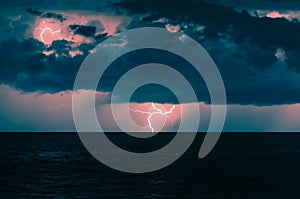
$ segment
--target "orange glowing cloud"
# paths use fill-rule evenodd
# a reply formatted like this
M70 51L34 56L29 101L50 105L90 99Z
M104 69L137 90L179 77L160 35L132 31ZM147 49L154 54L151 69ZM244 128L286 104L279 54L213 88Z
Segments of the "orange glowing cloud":
M44 27L40 26L36 28L35 29L35 37L38 33L38 36L39 40L45 44L50 44L55 40L59 40L63 39L61 32L61 29L59 29L52 26L54 25L49 25L45 24Z
M175 131L178 123L180 121L181 107L180 105L166 104L156 104L155 102L155 107L160 110L166 114L155 114L159 111L152 110L153 103L129 103L129 109L131 118L134 123L141 127L146 127L146 132L156 132L161 131L165 132L170 131ZM114 118L110 104L106 104L98 107L97 110L98 119L105 131L118 131L119 128ZM114 104L119 113L123 113L128 110L128 104ZM149 118L151 113L155 113Z
M282 14L276 11L275 11L268 13L266 16L270 18L285 18L289 19L290 15L288 14Z
M5 119L0 121L0 131L16 131L20 130L24 131L24 125L28 131L76 131L73 120L72 111L72 91L53 94L29 93L23 93L1 84L0 89L0 106L2 115ZM224 131L236 132L263 131L269 132L274 131L276 132L280 131L299 132L300 126L299 120L300 108L300 104L292 104L290 105L264 106L260 107L256 106L228 105L226 122L224 127ZM116 131L120 131L112 115L111 106L108 101L111 93L96 92L96 110L98 119L103 129L108 132ZM161 116L153 117L154 127L157 131L162 119L166 121L161 131L175 131L181 120L181 112L184 110L190 114L184 117L193 117L193 112L195 112L193 104L182 104L174 106L176 107L167 117ZM200 119L200 131L206 131L210 118L210 112L211 106L203 103L199 103L200 110L201 114ZM148 115L135 112L130 112L132 118L135 123L141 126L148 126L147 119ZM132 103L128 106L133 109L144 111L151 111L151 103L146 103L140 104L136 103ZM173 105L171 104L155 104L167 112ZM117 108L122 110L127 111L127 104L116 104ZM78 92L84 96L88 96L87 93L92 91L83 90ZM148 132L151 130L148 127Z
M93 12L76 11L76 15L72 11L66 12L60 12L67 20L62 21L52 18L43 18L37 17L31 29L31 33L28 33L36 39L48 46L52 44L53 41L62 40L68 41L72 43L72 48L75 48L81 44L86 43L91 43L96 40L92 37L87 37L79 34L75 34L74 31L70 27L70 25L75 25L92 26L96 28L96 32L95 35L102 34L114 35L119 31L124 31L130 22L130 18L123 16L115 16L106 14L92 13ZM78 54L82 54L83 53L75 49L74 51L70 52L70 56L74 57ZM53 54L45 52L44 54Z
M284 18L291 21L291 20L296 19L300 20L300 12L298 11L287 11L281 12L277 11L261 10L256 10L255 13L260 17L278 18Z
M83 52L82 52L78 50L72 50L74 51L69 51L69 55L72 57L75 57L77 55L83 55Z

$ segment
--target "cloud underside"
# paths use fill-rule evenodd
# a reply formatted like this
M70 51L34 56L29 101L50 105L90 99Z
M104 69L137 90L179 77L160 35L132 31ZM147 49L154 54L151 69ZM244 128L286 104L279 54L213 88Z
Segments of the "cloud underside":
M202 44L212 57L219 69L223 78L229 103L236 104L267 105L300 103L300 46L300 23L281 18L259 17L252 16L246 11L241 12L212 2L194 1L146 1L122 1L114 4L111 8L119 15L131 17L131 23L126 25L127 29L146 26L154 26L165 27L172 31L182 31ZM44 43L38 38L10 38L0 44L0 82L25 92L55 93L72 89L76 74L83 60L94 47L104 39L109 37L109 34L96 34L101 26L94 22L83 25L74 23L65 26L67 30L92 42L74 42L63 35L59 40L55 39L49 43ZM157 53L147 51L131 54L115 63L106 73L100 91L111 92L114 84L131 66L141 64L148 61L162 63L173 67L186 75L196 92L200 102L210 103L208 91L200 75L194 73L190 66L183 60L165 53ZM162 103L175 103L176 101L173 95L163 89L151 86L136 94L132 101L140 103L154 101ZM69 19L58 11L44 12L28 8L27 13L42 20L53 20L64 24Z
M1 110L0 115L0 131L35 132L47 131L72 132L76 131L72 114L72 92L62 92L54 94L22 93L6 86L0 86L0 106ZM277 132L281 131L294 132L298 132L300 128L298 117L300 109L300 104L292 105L268 106L261 107L253 106L228 105L227 109L227 115L223 132ZM109 98L109 93L98 92L96 95L96 111L98 119L102 127L105 132L119 132L120 128L115 122L111 112L110 105L107 101ZM157 122L156 120L166 119L166 125L164 130L169 131L175 131L180 123L180 110L185 109L192 115L195 110L192 110L193 104L183 104L177 106L173 114L169 114L167 118L153 118L153 123ZM201 117L198 132L206 132L210 119L210 105L199 103ZM147 118L148 114L142 114L135 112L131 112L131 116L134 122L141 126L147 127ZM133 109L148 111L152 103L131 103L130 106ZM117 108L125 110L128 104L119 104ZM158 107L163 106L168 110L172 106L168 105L161 105L157 104ZM90 91L81 91L82 95ZM146 127L146 133L151 130Z

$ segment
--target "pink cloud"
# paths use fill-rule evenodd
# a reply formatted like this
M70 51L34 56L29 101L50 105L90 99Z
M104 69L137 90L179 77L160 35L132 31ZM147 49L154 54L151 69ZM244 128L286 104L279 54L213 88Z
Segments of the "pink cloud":
M270 18L285 18L289 19L290 15L291 14L282 14L276 11L272 11L274 12L267 13L266 16Z
M291 21L291 20L296 19L300 20L300 11L287 11L281 12L274 10L273 11L267 10L254 10L252 13L253 16L263 17L276 18L284 18Z
M76 131L73 120L72 111L72 92L62 92L54 94L41 94L36 92L28 93L22 93L21 91L15 90L7 86L0 85L0 107L2 114L5 118L9 122L14 125L8 126L0 121L0 131L70 131ZM104 103L109 95L108 93L97 92L96 97L99 104ZM19 129L19 126L26 126L26 129ZM89 91L82 91L81 94L84 95Z
M68 92L62 92L55 94L23 93L3 85L0 88L0 131L76 131L73 120L72 111L72 91ZM265 131L269 132L276 131L294 131L299 132L300 128L299 118L300 110L300 104L293 104L291 105L265 106L260 107L256 106L230 105L227 106L227 116L224 128L224 131L234 132ZM96 110L99 121L104 130L109 132L114 131L120 131L113 117L109 101L110 93L96 92ZM183 117L192 119L195 111L192 104L182 104L176 106L173 112L166 117L159 115L153 118L154 128L157 129L161 127L162 121L166 121L161 131L175 131L180 123L182 109L189 114ZM202 103L198 103L200 108L200 126L199 131L206 131L210 120L210 112L211 106ZM132 118L135 123L141 126L148 126L147 119L148 115L135 112L130 112ZM141 104L135 103L131 103L129 108L145 111L151 111L151 103L145 103ZM157 107L161 108L167 111L174 105L170 104L157 104ZM127 110L127 104L115 104L121 113ZM93 92L83 90L78 92L84 96L88 96L86 92Z
M181 105L176 105L172 112L166 115L155 114L151 118L151 125L155 131L164 131L162 132L171 131L175 131L179 121L180 121ZM131 103L129 106L130 110L129 113L134 123L142 127L146 127L144 132L152 132L148 122L149 113L154 112L151 108L153 103ZM102 126L105 131L119 131L120 129L114 119L112 112L111 105L106 103L105 105L99 106L97 110L99 120ZM116 115L123 115L125 111L129 111L127 108L128 104L115 104L118 114ZM156 107L160 109L165 112L171 110L173 104L156 104ZM131 123L128 119L128 126L132 124ZM123 118L127 120L128 118Z
M181 27L179 26L181 25L176 25L166 24L165 26L169 32L174 33L179 31Z
M68 54L72 57L75 57L77 55L83 55L83 52L82 52L78 50L73 50L68 52L70 53Z
M96 34L102 34L106 33L109 35L113 35L120 31L124 31L130 22L130 18L123 16L113 16L113 15L97 13L81 11L72 12L70 11L59 12L67 19L62 22L56 19L52 18L43 18L37 17L34 23L31 28L31 35L36 39L42 42L47 45L49 45L54 41L63 39L70 42L74 42L73 48L83 43L90 43L95 40L92 38L85 37L81 35L75 35L73 31L69 27L69 25L75 25L96 26Z

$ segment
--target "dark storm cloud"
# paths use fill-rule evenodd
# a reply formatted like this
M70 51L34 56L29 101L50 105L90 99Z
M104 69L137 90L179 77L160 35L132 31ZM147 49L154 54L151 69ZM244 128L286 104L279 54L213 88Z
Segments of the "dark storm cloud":
M1 44L0 49L1 49L0 56L0 66L1 72L0 74L1 82L10 84L14 82L15 77L19 76L22 71L27 70L25 69L35 65L38 65L40 57L36 57L40 55L41 54L35 53L38 52L43 48L43 44L32 39L24 40L24 41L20 43L17 39L12 38ZM35 64L33 65L31 66L31 60L35 61ZM38 58L38 60L37 61L34 59Z
M73 82L77 71L87 52L94 47L90 45L80 46L77 48L83 51L85 55L78 55L74 57L68 56L69 49L71 44L64 40L53 42L52 46L47 50L55 50L58 56L52 54L47 56L42 53L42 50L46 50L46 47L40 42L34 39L25 39L19 42L17 39L11 38L0 45L0 82L11 86L17 89L20 89L25 92L33 92L35 91L45 93L53 93L63 91L71 90L73 86Z
M148 25L160 19L168 19L163 24L179 25L182 30L202 44L207 50L213 58L219 68L224 81L228 96L229 103L266 105L292 103L296 103L300 102L299 68L300 68L299 60L300 50L300 39L299 35L300 31L300 24L291 22L285 19L277 19L252 17L246 10L237 11L228 6L231 1L224 5L220 4L222 1L215 3L215 1L184 1L180 0L170 1L147 0L143 1L129 1L120 2L115 4L118 9L133 16L137 15L142 16L140 22L139 26ZM195 25L200 25L205 27L204 31L198 32L191 30ZM285 53L281 59L286 61L280 61L275 52L282 49ZM262 2L275 6L280 2ZM244 3L251 8L251 3ZM286 5L291 5L298 4L294 2ZM186 24L188 28L183 28Z
M69 51L72 49L71 45L72 43L65 40L55 40L57 41L53 41L51 46L47 49L50 50L50 51L53 50L58 54L61 55L68 55Z
M32 8L29 8L25 10L27 11L27 12L36 16L40 16L42 18L53 18L58 20L62 22L66 20L66 18L64 18L62 14L60 14L49 12L44 13L40 11L36 10Z
M65 18L64 18L62 14L59 14L48 12L41 15L42 18L53 18L58 20L62 22L67 19Z
M96 31L96 27L94 26L90 26L80 25L74 24L69 26L71 30L73 30L75 34L77 34L87 37L93 37L95 35Z
M36 10L33 9L33 8L30 8L26 9L27 12L36 16L40 16L44 13L43 12Z
M286 60L288 61L286 61L290 67L294 69L299 73L300 73L300 66L299 68L300 62L300 49L298 50L292 51L288 51L287 50L286 55L289 59Z
M206 0L207 2L216 3L224 5L228 7L239 9L262 9L275 10L273 9L280 10L299 10L300 8L300 2L297 0L249 0L245 1L237 0Z
M247 11L240 12L229 7L230 0L225 6L222 0L217 4L213 1L207 2L197 0L185 1L180 0L170 1L147 0L143 1L123 1L115 3L112 7L102 8L115 10L119 14L125 14L133 18L129 28L133 28L145 26L155 26L164 27L168 24L176 26L190 36L202 44L210 54L216 63L222 75L226 89L229 103L243 104L268 105L294 103L300 103L300 60L299 56L300 52L300 23L293 23L284 19L259 18L250 16ZM0 44L0 82L22 90L26 92L32 91L47 92L53 93L72 89L76 74L80 65L88 53L97 44L107 38L107 34L95 35L96 31L94 24L82 25L73 24L69 27L77 34L87 37L94 37L97 42L90 44L83 44L74 48L73 43L64 40L54 41L50 47L46 47L38 41L33 39L10 39ZM133 57L124 57L118 62L114 63L103 79L101 91L111 92L116 80L133 65L143 64L148 60L172 66L187 77L196 91L199 101L210 102L208 92L202 79L183 61L173 57L166 58L166 54L144 52ZM173 95L157 88L151 86L134 95L134 101L141 102L149 101L164 102L176 102ZM55 13L47 15L37 10L31 9L26 11L36 15L59 19ZM71 58L68 53L72 50L78 50L84 53ZM42 53L43 50L54 51L52 55L47 56ZM92 1L81 9L88 8L96 2ZM276 52L281 49L283 52L278 59ZM58 5L65 8L68 3L62 3ZM160 22L152 23L160 19L167 19ZM251 7L251 3L243 3L249 7ZM271 2L274 6L277 2ZM151 97L148 93L154 93ZM199 27L204 26L203 30Z
M189 1L187 2L180 0L159 2L158 0L146 0L142 2L138 1L125 1L116 4L117 7L121 7L132 13L147 14L150 16L143 18L143 22L156 20L163 17L170 19L175 24L180 24L183 22L200 24L206 26L205 36L207 37L216 38L219 33L225 33L230 35L235 42L243 42L248 40L248 39L263 48L270 48L266 50L273 50L278 47L286 48L286 50L298 50L300 41L299 33L300 31L300 24L292 23L285 19L257 18L250 16L246 11L238 12L222 5L214 4L201 1Z
M100 42L107 38L108 34L109 33L106 33L102 34L95 35L95 37L94 37L97 42Z
M111 8L107 6L120 0L90 0L86 1L80 0L45 0L41 1L33 0L25 0L27 1L19 0L11 0L9 1L0 1L0 7L12 8L16 8L16 7L20 8L23 7L28 8L28 7L41 10L85 10L102 11L106 11L111 10Z

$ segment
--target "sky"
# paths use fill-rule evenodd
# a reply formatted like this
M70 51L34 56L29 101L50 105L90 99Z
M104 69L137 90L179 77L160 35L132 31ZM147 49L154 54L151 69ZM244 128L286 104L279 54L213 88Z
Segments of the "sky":
M300 2L295 0L284 1L276 0L251 0L247 1L231 0L168 0L164 1L152 0L91 0L87 1L77 0L46 0L42 1L32 0L13 0L0 2L0 111L0 131L40 132L47 131L76 131L72 115L72 91L76 75L83 61L94 49L98 44L115 35L139 27L162 27L171 32L181 32L191 37L204 47L217 65L224 82L227 96L228 107L224 130L228 132L287 132L292 131L299 132L300 128L300 48ZM142 88L132 97L130 107L132 107L131 115L135 122L151 131L148 121L149 112L154 111L153 103L162 110L167 111L174 107L172 113L151 118L156 131L159 127L159 121L164 120L165 124L161 129L168 131L175 131L180 121L180 109L189 110L193 116L192 103L198 104L201 111L200 131L206 131L209 122L211 105L208 91L201 77L193 71L183 59L164 52L147 50L139 52L134 52L113 63L106 72L96 96L96 106L97 116L106 131L120 131L112 116L110 105L111 93L115 83L131 66L151 62L157 62L171 66L185 75L195 91L199 101L179 104L173 94L164 88L153 86ZM83 90L81 95L88 95L89 90ZM125 104L119 103L119 109L123 110ZM120 43L120 47L126 46L126 42Z

